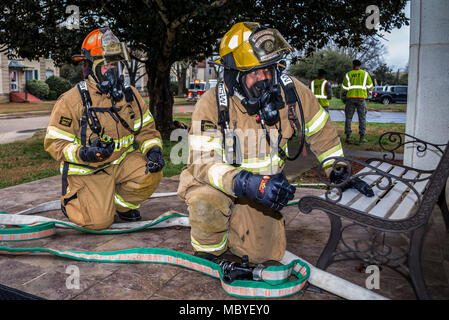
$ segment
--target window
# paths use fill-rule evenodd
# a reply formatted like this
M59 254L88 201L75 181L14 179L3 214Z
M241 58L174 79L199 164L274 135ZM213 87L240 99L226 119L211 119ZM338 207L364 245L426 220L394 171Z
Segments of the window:
M33 80L33 70L26 70L25 73L25 77L26 81Z
M46 79L47 79L55 74L54 73L52 70L51 70L46 70Z
M205 88L205 83L190 83L189 89L192 90L204 90Z
M396 92L401 93L407 93L407 87L396 87Z
M38 79L38 70L34 70L34 79Z

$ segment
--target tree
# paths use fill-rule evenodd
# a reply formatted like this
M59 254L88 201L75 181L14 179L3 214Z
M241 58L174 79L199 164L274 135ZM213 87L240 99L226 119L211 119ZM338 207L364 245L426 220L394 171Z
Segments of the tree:
M365 21L368 17L365 11L371 0L348 1L334 0L288 0L280 2L276 0L201 0L191 1L169 0L126 0L101 3L84 0L74 0L69 4L78 6L80 20L79 29L66 30L62 25L71 13L66 13L67 2L62 0L2 0L3 14L0 18L0 43L8 49L16 49L18 54L24 58L34 59L51 53L54 60L59 63L70 61L70 56L78 52L83 39L91 30L100 26L109 26L122 41L126 41L132 49L146 54L145 67L148 77L147 86L150 98L150 109L154 116L157 128L166 136L173 127L172 122L173 97L169 89L170 67L176 61L187 59L199 61L217 51L218 40L237 21L257 21L277 28L293 47L310 52L321 48L331 41L340 46L357 47L361 45L364 36L373 35L381 31L387 31L408 22L403 11L407 0L387 0L377 1L380 10L381 24L377 29L366 28Z
M333 49L341 53L347 54L349 56L353 59L359 59L362 63L362 68L368 72L372 72L380 66L385 63L383 57L386 53L386 49L377 36L370 36L372 35L364 37L362 44L358 48L344 47L332 46Z
M352 58L344 53L340 53L330 50L322 50L314 53L301 59L289 68L289 73L296 77L311 80L317 77L318 69L325 69L327 73L326 79L336 83L341 83L347 71L352 68Z
M408 85L408 72L403 72L405 73L400 74L398 81L398 84L401 85Z
M377 68L373 73L373 77L376 81L379 86L385 85L388 84L392 84L395 82L395 78L392 73L392 69L385 64L383 64Z
M60 76L63 78L69 80L72 85L73 86L78 83L78 82L83 80L83 75L82 68L81 64L74 66L76 65L70 64L63 64L60 68Z
M172 66L172 72L176 75L178 86L177 96L182 96L184 95L186 90L186 86L187 70L190 64L188 60L183 60L185 61L179 61L175 62Z
M129 80L130 85L135 86L138 81L142 78L143 78L146 73L142 72L138 77L139 70L143 69L146 65L140 61L145 58L145 54L141 52L138 52L134 51L129 54L133 57L130 62L126 61L125 64L126 68L128 72Z

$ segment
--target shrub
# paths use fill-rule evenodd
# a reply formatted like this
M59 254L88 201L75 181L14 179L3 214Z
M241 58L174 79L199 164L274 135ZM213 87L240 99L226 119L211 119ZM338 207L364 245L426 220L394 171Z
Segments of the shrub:
M53 90L49 90L49 94L46 96L46 100L57 100L58 96L57 92Z
M55 76L51 76L45 81L48 85L50 90L54 91L56 94L56 99L62 94L71 89L72 85L69 81L63 78Z
M334 98L335 97L341 99L343 90L342 87L341 83L340 85L337 86L332 88Z
M41 80L28 80L26 84L26 88L29 93L39 98L40 99L45 99L48 94L49 94L49 89L50 91L48 84Z

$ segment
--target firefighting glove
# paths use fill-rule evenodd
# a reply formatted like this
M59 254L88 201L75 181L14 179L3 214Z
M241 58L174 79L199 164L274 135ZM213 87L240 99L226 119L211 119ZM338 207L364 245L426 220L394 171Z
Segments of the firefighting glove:
M101 138L97 138L89 147L85 146L81 147L79 154L82 161L87 162L100 162L105 160L111 156L115 148L115 144L112 138L108 137L107 139Z
M349 188L353 188L357 190L361 193L368 197L373 197L374 193L371 187L364 181L357 177L353 178L349 180L349 174L346 167L341 167L332 171L329 177L331 182L335 184L339 184L345 181L347 182L341 187L343 191Z
M165 165L165 162L162 155L162 151L160 147L159 146L155 146L148 151L146 155L147 162L146 169L145 173L148 174L148 172L154 173L162 170Z
M263 205L278 211L287 205L288 201L293 199L295 191L295 187L291 186L283 173L272 175L259 175L243 170L234 177L234 194L238 197L246 197Z

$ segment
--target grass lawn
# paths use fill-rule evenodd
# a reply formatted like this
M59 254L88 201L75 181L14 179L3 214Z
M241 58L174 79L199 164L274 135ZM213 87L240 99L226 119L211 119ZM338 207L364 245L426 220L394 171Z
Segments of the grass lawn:
M22 141L13 143L0 145L0 189L15 185L32 181L60 174L59 173L59 163L52 159L48 153L44 151L43 146L44 131L39 131L31 138ZM345 144L344 126L344 122L334 122L343 145L344 149L356 149L368 151L382 151L378 145L379 136L386 131L405 131L405 124L399 124L367 123L367 133L366 137L369 142L361 145L358 144L358 123L353 121L352 126L353 135L351 137L351 144ZM55 101L44 101L40 103L6 103L0 104L0 114L27 112L39 112L46 111L50 113L54 105ZM163 171L164 177L170 177L179 174L185 165L181 164L175 165L170 160L170 151L177 142L164 141L163 155L166 161L166 165ZM405 112L407 106L394 104L386 106L378 103L367 102L368 110L380 110L401 111ZM184 123L189 126L191 125L191 113L174 113L173 118ZM344 103L339 99L333 98L331 101L331 109L335 109L344 110ZM196 102L187 102L183 97L175 97L175 105L193 104ZM146 103L149 97L145 97Z
M336 128L344 149L351 149L367 151L386 152L381 149L378 143L380 136L384 133L390 131L405 132L405 124L399 123L367 123L366 133L365 137L369 142L364 144L359 144L358 122L352 122L351 126L352 132L350 139L350 145L345 142L346 135L345 137L344 129L345 123L343 122L332 122ZM396 151L398 153L403 153L403 146ZM384 142L385 146L389 144Z
M27 102L23 103L12 102L2 103L0 105L0 114L9 114L26 112L28 116L34 112L39 113L43 112L47 112L50 114L56 101L43 101L38 103L31 103ZM183 98L179 98L175 97L174 105L192 105L196 102L188 102ZM148 96L143 99L148 103Z
M380 103L368 101L367 99L367 110L370 111L389 111L402 112L406 112L407 105L405 104L396 104L384 105ZM330 109L335 110L344 110L345 108L345 103L341 100L337 98L333 97L330 101Z
M0 114L5 114L27 112L42 112L46 111L50 113L56 101L45 101L38 103L12 103L14 102L4 103L0 104ZM397 104L385 105L378 103L367 101L367 107L369 111L395 111L406 112L406 104ZM344 110L345 104L341 100L334 97L330 102L330 109L337 110ZM191 101L189 102L184 99L186 98L176 97L174 99L174 105L193 105L196 103ZM149 100L148 97L144 97L145 102L148 104Z
M0 114L6 114L26 112L32 112L34 111L39 112L48 111L48 113L50 113L56 101L41 101L43 102L35 103L18 103L14 102L4 103L0 104Z
M46 133L42 130L35 133L31 138L18 142L6 144L0 144L0 188L3 188L40 179L53 176L59 174L59 163L52 159L50 155L43 149L43 140Z
M57 175L59 174L59 163L52 159L48 153L43 148L44 130L35 133L33 137L22 141L6 144L0 144L0 189L19 184ZM351 137L351 144L345 144L344 126L344 122L333 122L340 137L344 149L355 149L369 151L382 151L378 145L378 140L380 135L387 131L394 131L405 132L405 124L385 123L367 123L367 133L366 137L369 142L361 145L358 144L358 123L353 121L352 126L353 134ZM185 164L173 164L170 160L170 154L172 147L178 142L163 141L163 154L166 164L163 170L163 177L169 177L180 174L181 171ZM174 113L174 119L191 126L191 113Z
M181 97L175 97L174 100L174 105L193 105L197 102L193 101L186 101L185 98ZM148 104L149 103L149 99L148 97L144 97L144 101Z
M0 189L49 177L59 175L59 162L55 161L43 148L43 143L45 132L42 130L35 133L31 138L18 142L6 144L0 144ZM176 165L170 162L170 153L171 149L177 142L163 141L163 155L166 162L163 172L163 177L170 177L179 174L184 166L184 164L180 164Z

